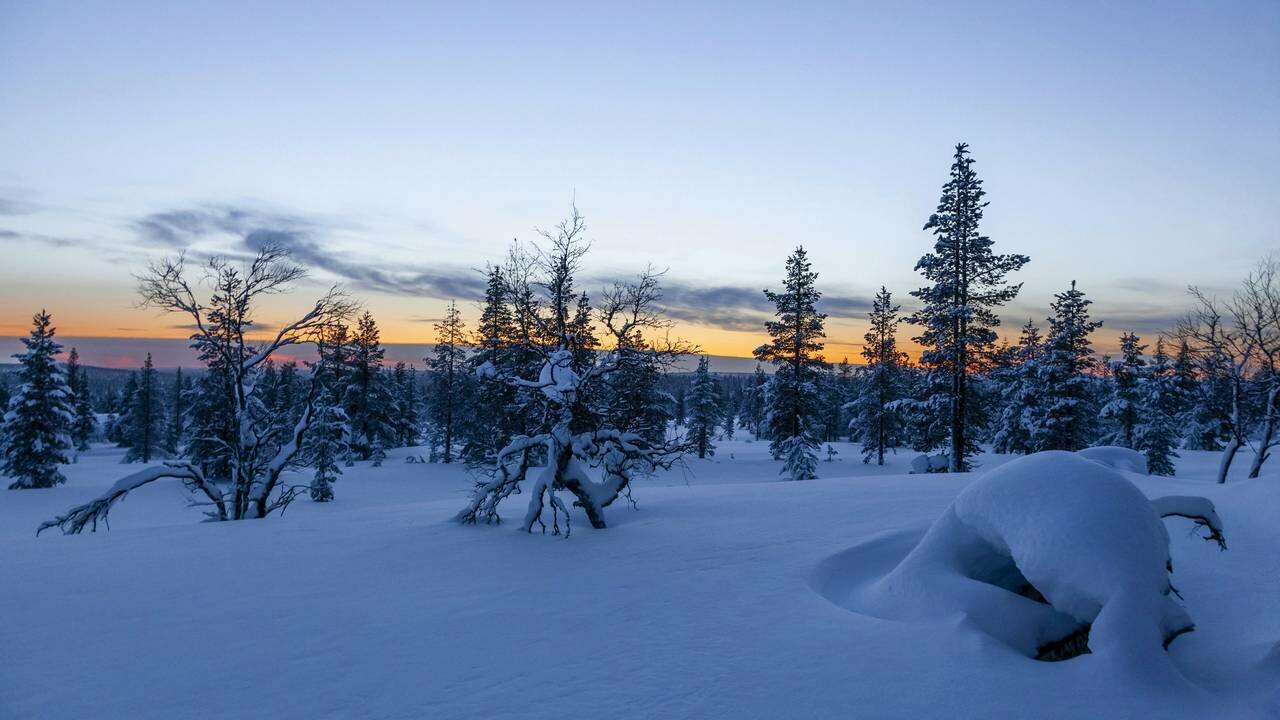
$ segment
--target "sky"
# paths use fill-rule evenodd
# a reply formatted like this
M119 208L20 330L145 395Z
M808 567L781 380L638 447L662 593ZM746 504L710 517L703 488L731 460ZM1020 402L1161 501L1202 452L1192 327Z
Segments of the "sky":
M1225 294L1256 260L1280 246L1280 2L718 3L320 3L0 2L0 337L25 335L33 312L47 307L64 339L98 337L87 363L134 365L149 338L183 338L185 321L136 307L135 274L166 254L239 253L268 237L288 244L312 270L311 279L262 308L263 325L284 322L331 282L343 282L374 313L389 343L423 344L451 298L474 321L485 263L500 262L512 240L531 241L578 206L593 244L580 282L590 292L651 265L665 270L666 303L680 335L716 355L746 356L764 340L765 288L778 286L787 254L800 243L810 251L828 314L828 357L856 359L871 295L883 284L908 308L921 280L912 268L932 244L922 226L936 205L956 141L969 142L990 201L983 227L999 251L1030 254L1021 297L1002 312L1007 330L1047 315L1051 298L1076 279L1104 323L1095 345L1107 352L1123 330L1154 337L1186 310L1189 283Z

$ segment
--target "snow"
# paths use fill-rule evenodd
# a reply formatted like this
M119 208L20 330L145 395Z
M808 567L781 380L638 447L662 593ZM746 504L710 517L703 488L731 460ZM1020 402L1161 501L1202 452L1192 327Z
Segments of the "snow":
M1116 469L1145 475L1149 474L1146 458L1142 453L1129 448L1114 446L1097 446L1078 451L1079 455L1108 467Z
M1226 486L1212 483L1218 453L1183 452L1176 478L1124 476L1147 496L1206 496L1226 524L1230 551L1195 536L1187 520L1166 519L1176 587L1197 630L1150 654L1153 667L1133 666L1107 650L1057 663L1037 662L957 611L962 598L942 597L951 610L890 618L851 610L851 598L892 573L952 504L955 522L1028 509L1027 498L992 496L1015 457L982 455L977 473L908 475L911 453L890 454L884 467L862 464L857 446L835 443L841 459L820 465L820 479L802 483L780 482L766 442L718 441L718 455L636 484L637 510L615 502L608 530L591 530L577 508L569 540L514 531L516 524L461 526L450 521L473 485L464 467L405 462L424 449L394 450L380 469L363 462L344 470L331 503L295 502L282 517L206 524L179 482L155 482L134 492L112 512L111 532L33 537L36 524L100 494L121 476L120 451L97 448L64 469L67 486L0 493L0 660L0 717L256 718L1047 717L1247 718L1280 714L1280 615L1274 611L1280 588L1280 471L1268 465L1259 480L1244 481L1248 463L1239 463ZM1018 527L984 527L1047 558L1027 574L1070 578L1076 602L1130 581L1107 569L1052 565L1056 554L1029 541ZM1145 588L1162 578L1147 565L1161 554L1157 543L1123 552ZM504 502L504 516L517 521L526 497ZM1115 495L1137 516L1140 499L1131 492ZM1082 536L1068 545L1087 553L1099 543ZM1093 462L1082 475L1118 478Z

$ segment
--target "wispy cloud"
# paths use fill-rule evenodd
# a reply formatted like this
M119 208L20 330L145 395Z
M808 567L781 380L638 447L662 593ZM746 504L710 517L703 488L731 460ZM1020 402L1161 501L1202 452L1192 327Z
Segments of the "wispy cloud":
M664 304L669 315L678 320L734 331L762 332L764 321L773 315L774 307L760 287L734 286L701 286L682 281L663 282ZM861 316L872 307L870 298L856 296L827 294L819 302L819 310L840 317Z
M225 205L210 204L149 214L133 222L132 227L149 243L175 249L186 249L208 237L231 237L238 247L253 253L269 245L286 248L300 264L330 273L356 290L422 298L472 300L482 297L485 283L483 276L468 268L407 265L338 250L334 247L339 232L354 229L349 222L327 218Z
M0 239L4 239L37 243L60 248L85 244L87 242L71 238L54 236L36 233L28 233L6 229L0 229Z

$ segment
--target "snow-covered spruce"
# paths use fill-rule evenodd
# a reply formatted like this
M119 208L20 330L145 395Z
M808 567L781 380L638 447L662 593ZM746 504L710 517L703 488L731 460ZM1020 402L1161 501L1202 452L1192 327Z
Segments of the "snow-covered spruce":
M773 456L785 462L781 473L797 480L816 478L816 450L821 401L819 386L826 364L819 354L823 348L825 314L817 311L816 304L822 295L815 285L818 274L813 271L805 249L801 245L788 257L782 292L765 290L766 297L775 305L775 319L765 323L772 341L755 349L754 354L758 360L774 363L775 371L769 382L766 398L766 414Z
M916 618L943 617L960 612L983 631L1024 654L1044 660L1060 660L1087 652L1153 666L1169 666L1162 652L1176 637L1193 629L1194 624L1174 597L1168 534L1161 517L1187 517L1206 531L1205 537L1225 548L1222 524L1209 500L1179 496L1151 501L1119 473L1078 453L1047 451L1019 458L985 474L966 487L902 562L858 600L863 610L888 617Z
M208 301L199 301L187 276L182 256L153 265L141 279L140 292L144 305L189 316L196 329L191 341L211 367L210 377L226 381L219 389L233 399L231 438L223 458L230 471L225 485L214 482L196 462L174 462L146 469L122 479L101 496L40 525L39 531L58 526L64 533L78 533L105 520L114 503L136 488L167 477L181 480L191 490L203 496L196 504L212 508L205 513L210 520L235 520L263 518L287 506L305 486L282 487L281 475L299 452L312 419L318 385L313 367L306 399L296 420L282 428L279 414L266 407L255 391L265 365L278 350L298 344L313 343L353 314L355 305L336 287L324 295L301 318L283 325L265 342L249 341L256 302L305 276L305 269L292 263L286 250L266 245L242 269L216 257L208 264L203 283L213 288Z
M638 365L667 367L690 349L680 344L635 348L636 338L645 330L663 330L670 324L658 315L655 306L660 297L657 275L647 271L634 283L619 283L605 293L599 320L612 337L613 350L593 357L580 374L574 364L581 361L563 340L558 348L547 353L536 379L524 378L486 363L477 368L479 378L541 393L551 407L555 425L541 433L517 436L498 452L488 478L478 483L470 502L454 518L461 523L498 522L498 505L510 495L525 491L531 496L520 527L531 532L535 524L546 532L545 511L550 508L552 534L569 533L569 508L557 493L567 491L595 529L607 527L603 510L628 491L634 475L670 467L687 448L681 443L650 437L645 432L620 430L606 423L607 413L588 407L588 401L616 375L632 370ZM534 466L536 459L546 464Z
M972 167L974 161L965 142L956 145L948 179L936 209L923 227L935 235L934 251L920 258L915 267L930 284L911 293L923 306L908 321L925 328L915 340L927 349L921 355L921 364L931 371L930 394L916 405L916 412L946 410L948 423L947 452L953 473L970 469L967 457L979 451L974 433L982 423L970 377L975 360L993 347L999 322L994 310L1016 298L1021 286L1008 284L1005 276L1023 267L1030 258L1017 254L998 255L992 252L993 241L978 230L987 204L983 184ZM917 450L930 451L942 446L916 442Z
M33 317L33 327L28 337L22 339L27 352L13 355L20 360L19 386L10 399L0 430L0 471L13 479L9 489L48 488L66 481L56 465L71 462L67 454L72 447L71 433L75 423L72 391L55 359L62 346L54 340L56 331L47 312L43 310Z
M715 446L713 442L717 426L722 422L722 398L716 381L710 374L708 357L704 355L700 357L687 397L688 415L686 422L688 437L692 450L701 458L715 454Z

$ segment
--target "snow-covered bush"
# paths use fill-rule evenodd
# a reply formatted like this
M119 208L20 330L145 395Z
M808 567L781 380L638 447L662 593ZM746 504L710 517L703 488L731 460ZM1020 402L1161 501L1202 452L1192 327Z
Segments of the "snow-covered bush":
M1146 661L1157 655L1175 638L1195 627L1175 596L1170 580L1169 536L1161 520L1163 516L1188 517L1207 530L1208 537L1225 547L1219 520L1210 502L1202 498L1163 498L1152 502L1119 473L1076 453L1053 451L1028 455L985 474L964 489L902 562L874 586L866 601L871 612L885 616L945 617L960 612L985 632L1028 656L1055 661L1090 652Z

